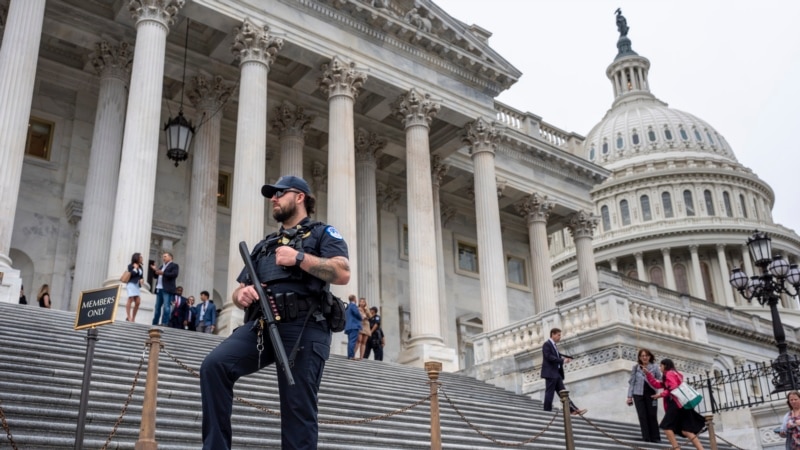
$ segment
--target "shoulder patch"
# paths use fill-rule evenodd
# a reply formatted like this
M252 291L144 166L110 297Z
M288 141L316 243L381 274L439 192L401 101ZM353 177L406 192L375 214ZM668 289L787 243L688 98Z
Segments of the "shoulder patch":
M329 235L334 238L339 239L343 239L342 235L332 226L328 226L326 230Z

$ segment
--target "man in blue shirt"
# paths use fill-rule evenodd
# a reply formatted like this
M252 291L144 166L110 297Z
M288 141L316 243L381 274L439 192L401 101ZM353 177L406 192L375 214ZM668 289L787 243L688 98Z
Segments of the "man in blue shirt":
M357 304L357 299L355 295L349 295L349 303L346 310L346 322L345 333L348 337L347 355L349 359L354 359L355 355L355 348L360 331L362 327L362 317Z

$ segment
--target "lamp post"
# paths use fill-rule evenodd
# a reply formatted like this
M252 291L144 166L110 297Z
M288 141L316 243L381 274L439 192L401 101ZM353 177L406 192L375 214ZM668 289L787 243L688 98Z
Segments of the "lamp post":
M762 270L760 275L749 276L738 268L731 270L730 283L748 302L755 298L762 306L766 304L770 307L773 326L773 332L779 352L778 358L773 363L773 384L775 388L775 392L779 392L797 389L800 382L799 364L795 357L792 361L787 352L787 344L785 338L785 332L781 322L777 307L781 294L786 294L792 297L797 297L800 292L800 270L796 264L790 264L779 255L773 256L771 248L771 239L766 233L755 230L753 234L747 241L748 248L754 264Z

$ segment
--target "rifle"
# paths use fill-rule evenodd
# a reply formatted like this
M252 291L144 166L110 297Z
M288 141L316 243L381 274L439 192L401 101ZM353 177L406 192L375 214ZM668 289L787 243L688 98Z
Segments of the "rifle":
M246 242L242 241L239 244L239 251L248 272L254 288L257 292L264 319L267 323L267 328L274 350L276 362L283 371L290 386L295 384L281 338L277 328L277 322L269 303L268 298L262 286L252 262Z

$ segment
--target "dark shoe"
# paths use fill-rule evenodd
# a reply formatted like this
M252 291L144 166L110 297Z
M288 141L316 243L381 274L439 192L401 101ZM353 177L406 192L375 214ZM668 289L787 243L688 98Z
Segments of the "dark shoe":
M581 409L572 411L571 412L570 414L574 416L582 416L588 412L588 409Z

